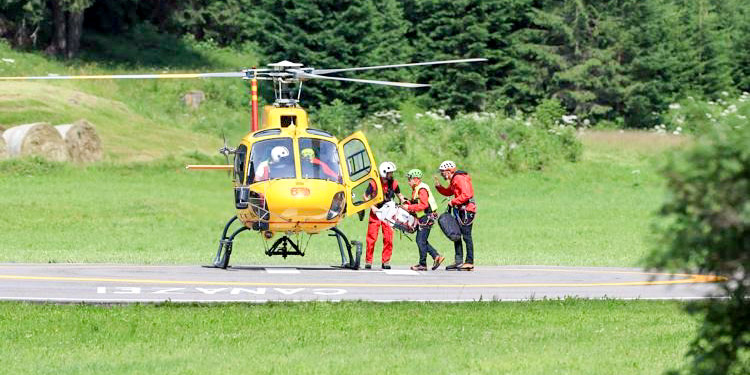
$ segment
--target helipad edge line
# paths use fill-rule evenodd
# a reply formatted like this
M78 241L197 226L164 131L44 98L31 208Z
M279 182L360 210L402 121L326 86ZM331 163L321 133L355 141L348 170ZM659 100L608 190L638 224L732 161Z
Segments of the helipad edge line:
M491 284L381 284L359 283L321 283L317 282L309 283L251 282L168 280L144 279L120 279L77 277L29 276L15 275L0 275L0 279L54 281L72 282L76 281L91 282L160 284L179 285L223 285L246 286L312 286L335 287L373 287L396 288L492 288L537 287L543 286L550 287L585 287L608 286L637 286L683 284L712 283L722 281L723 278L705 275L694 275L685 279L679 279L655 281L616 282L610 283L513 283Z

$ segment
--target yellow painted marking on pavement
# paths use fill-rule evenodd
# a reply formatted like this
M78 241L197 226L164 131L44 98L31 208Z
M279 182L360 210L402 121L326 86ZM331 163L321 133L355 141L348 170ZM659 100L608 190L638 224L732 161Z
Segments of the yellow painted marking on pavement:
M290 283L258 282L206 281L170 280L146 279L124 279L112 278L35 276L13 275L0 275L0 279L56 281L74 281L95 282L161 284L180 285L214 285L237 286L293 286L338 287L380 287L403 288L502 288L525 287L585 287L608 286L637 286L683 284L704 283L713 283L726 280L726 278L707 275L691 275L687 278L681 279L648 281L589 283L509 283L487 284L385 284L363 283Z
M614 274L634 274L645 275L668 276L693 277L698 275L679 273L665 273L653 272L631 271L598 270L565 269L557 269L535 268L530 268L508 269L502 268L501 271L528 271L557 272L580 273L591 273Z

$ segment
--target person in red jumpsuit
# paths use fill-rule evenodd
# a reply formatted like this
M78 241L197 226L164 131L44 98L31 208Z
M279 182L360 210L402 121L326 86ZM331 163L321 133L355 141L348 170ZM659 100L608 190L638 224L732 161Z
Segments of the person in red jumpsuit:
M455 263L446 266L446 270L474 270L474 258L472 234L472 227L476 212L476 205L474 201L474 195L472 182L469 174L463 171L457 170L456 165L453 161L447 160L439 165L439 170L443 178L449 182L448 187L443 187L437 177L435 177L435 186L439 193L445 196L454 196L449 203L450 208L460 227L462 238L454 242L455 256ZM462 239L466 246L466 257L464 261L463 257L463 250Z
M393 229L385 222L379 219L371 208L366 239L366 246L365 269L371 269L375 244L379 232L382 227L383 237L383 248L381 260L382 269L391 269L390 262L393 246ZM384 201L375 206L378 208L382 207L386 202L393 200L395 196L398 196L401 202L405 201L397 182L392 175L396 170L395 164L391 162L382 162L379 167L380 178L383 191ZM373 196L375 192L375 184L371 183L366 192L366 196Z

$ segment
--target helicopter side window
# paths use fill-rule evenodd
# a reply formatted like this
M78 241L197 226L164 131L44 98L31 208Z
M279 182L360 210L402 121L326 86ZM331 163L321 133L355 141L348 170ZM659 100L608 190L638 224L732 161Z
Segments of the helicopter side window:
M356 181L370 173L371 167L370 160L368 156L367 151L363 143L358 139L353 139L344 144L344 153L346 156L347 160L346 160L349 172L349 176L352 181Z
M247 179L250 183L254 183L274 179L290 179L295 178L295 163L291 138L277 138L259 141L253 144L249 163Z
M245 160L247 152L247 148L243 143L235 150L234 169L234 177L236 182L241 184L243 179L245 164Z
M302 178L311 179L319 179L342 183L343 181L340 168L340 161L337 148L335 144L331 142L319 139L307 138L299 138L299 151L300 157Z
M373 199L377 196L378 189L375 180L369 179L357 185L357 186L352 189L353 203L356 207Z

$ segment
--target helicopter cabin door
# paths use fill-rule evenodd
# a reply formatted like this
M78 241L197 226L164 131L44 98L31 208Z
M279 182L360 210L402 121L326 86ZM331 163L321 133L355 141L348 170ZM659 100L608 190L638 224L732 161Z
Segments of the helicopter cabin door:
M351 216L383 201L383 193L378 171L373 154L362 131L358 131L343 140L339 142L339 152L344 163L345 167L344 180L346 187L347 204L346 215Z

